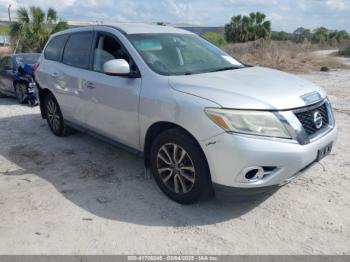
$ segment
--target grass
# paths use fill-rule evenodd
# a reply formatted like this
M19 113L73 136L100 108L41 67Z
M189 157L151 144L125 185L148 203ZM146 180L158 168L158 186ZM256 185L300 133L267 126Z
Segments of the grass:
M0 24L0 35L7 35L8 34L9 28L7 25L4 25Z
M322 67L327 67L331 69L350 69L350 66L342 64L336 57L327 56L322 57L312 53L319 48L309 43L298 44L287 41L281 42L273 41L269 44L260 41L252 42L240 44L230 44L225 46L226 51L243 63L247 64L256 65L292 72L306 72L318 70Z

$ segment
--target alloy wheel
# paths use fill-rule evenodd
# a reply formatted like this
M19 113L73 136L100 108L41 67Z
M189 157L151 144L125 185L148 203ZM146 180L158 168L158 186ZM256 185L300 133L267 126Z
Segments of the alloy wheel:
M180 146L174 143L170 143L162 146L159 150L157 156L157 165L158 173L161 178L163 182L169 189L178 194L183 194L187 193L191 191L195 183L196 175L195 168L192 160L189 154Z
M60 128L60 115L59 115L57 106L55 102L51 100L47 102L47 115L50 125L53 130L58 131Z

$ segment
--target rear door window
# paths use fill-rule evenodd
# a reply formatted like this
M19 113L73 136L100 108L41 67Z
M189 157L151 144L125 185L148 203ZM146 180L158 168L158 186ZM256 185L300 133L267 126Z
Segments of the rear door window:
M85 69L89 69L90 53L93 37L93 33L91 32L83 32L85 33L80 33L72 34L69 38L64 51L63 58L63 63L64 63L71 66Z
M68 38L68 35L61 35L56 37L55 37L50 41L45 50L44 53L45 58L49 60L56 61L60 61L61 59L64 47Z

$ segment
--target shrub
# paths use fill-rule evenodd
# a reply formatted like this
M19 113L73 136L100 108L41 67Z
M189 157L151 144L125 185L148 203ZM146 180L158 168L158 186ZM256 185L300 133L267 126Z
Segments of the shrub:
M208 32L201 36L213 44L217 46L223 46L226 42L223 35L218 33L212 32Z
M343 56L350 57L350 46L347 47L339 51L339 55Z

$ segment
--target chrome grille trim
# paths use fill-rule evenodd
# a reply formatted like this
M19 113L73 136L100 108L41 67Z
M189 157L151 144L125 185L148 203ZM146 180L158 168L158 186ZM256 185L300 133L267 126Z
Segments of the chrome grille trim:
M328 108L325 102L324 103L317 107L312 109L307 109L303 111L295 113L296 116L303 126L306 132L309 136L312 136L321 131L329 126L329 121ZM314 115L317 111L322 117L323 120L324 121L320 122L321 127L317 127L315 124L314 119Z
M328 99L327 98L322 101L313 105L293 110L293 112L301 124L303 129L307 136L307 139L304 138L304 143L308 144L316 140L330 132L334 127L335 126L335 122L333 113L332 108ZM316 109L320 109L319 111L324 118L326 118L326 123L324 127L323 127L319 130L315 130L315 132L311 132L309 131L307 126L304 126L305 123L302 123L302 122L298 116L300 114L308 112L312 112L316 110Z
M293 140L297 141L300 145L306 145L315 141L322 137L334 129L335 123L332 109L330 104L327 98L315 104L301 108L293 109L295 110L283 111L275 112L276 117L278 117L291 135ZM325 105L327 109L328 119L328 125L314 134L310 135L306 132L304 127L300 121L297 117L296 114L309 111L318 108L323 105Z

